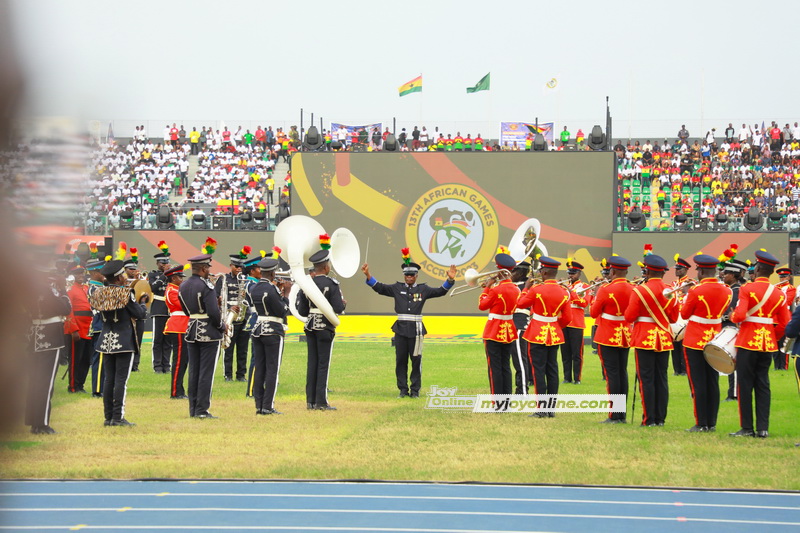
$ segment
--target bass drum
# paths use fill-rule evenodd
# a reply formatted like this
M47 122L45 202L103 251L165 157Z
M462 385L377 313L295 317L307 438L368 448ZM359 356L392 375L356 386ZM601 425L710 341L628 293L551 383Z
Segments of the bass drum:
M735 344L739 329L734 326L726 326L704 347L704 356L709 365L720 373L728 375L735 371L737 350Z

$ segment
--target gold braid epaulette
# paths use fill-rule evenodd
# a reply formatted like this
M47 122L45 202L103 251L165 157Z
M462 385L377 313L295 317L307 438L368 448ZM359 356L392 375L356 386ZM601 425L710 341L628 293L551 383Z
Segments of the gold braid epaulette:
M103 286L92 292L89 296L89 302L93 309L100 311L111 311L125 308L127 304L131 301L132 290L128 287L112 286Z

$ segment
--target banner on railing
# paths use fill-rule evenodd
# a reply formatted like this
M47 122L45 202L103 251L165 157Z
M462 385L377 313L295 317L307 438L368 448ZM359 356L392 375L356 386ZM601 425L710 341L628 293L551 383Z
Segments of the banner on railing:
M553 134L554 122L545 123L519 122L501 122L500 135L500 145L509 149L513 149L515 143L520 150L525 150L526 138L531 134L531 141L538 132L542 134L549 145L553 140Z

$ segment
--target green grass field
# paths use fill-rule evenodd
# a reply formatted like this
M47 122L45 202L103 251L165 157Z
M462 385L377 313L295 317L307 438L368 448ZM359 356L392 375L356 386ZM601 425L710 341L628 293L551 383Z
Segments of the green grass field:
M0 449L4 478L138 478L367 479L582 484L778 489L800 489L800 447L800 426L797 415L800 401L792 372L771 372L772 407L770 439L731 439L726 434L739 428L736 402L722 402L716 434L688 434L684 430L694 424L687 379L670 375L670 404L665 428L599 424L602 413L559 413L555 419L535 419L523 414L480 414L426 410L424 394L431 385L459 388L459 394L489 393L485 359L481 344L427 344L423 362L423 399L396 399L393 349L386 343L335 343L329 387L336 412L307 411L305 401L305 344L292 339L286 345L276 404L283 416L256 417L253 401L244 397L245 383L223 381L220 359L211 410L220 420L189 419L187 402L168 399L169 376L152 373L147 343L140 371L130 377L126 417L138 425L134 428L103 428L102 400L66 393L66 381L57 381L51 425L59 432L52 436L31 435L21 426ZM598 358L587 349L583 385L561 385L561 393L605 393ZM634 357L630 357L631 385Z

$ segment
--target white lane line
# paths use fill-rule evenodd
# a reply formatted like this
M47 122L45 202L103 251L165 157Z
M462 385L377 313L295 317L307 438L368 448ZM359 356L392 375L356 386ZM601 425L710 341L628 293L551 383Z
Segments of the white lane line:
M160 493L5 493L0 496L34 497L41 496L50 498L59 496L78 497L110 496L139 497L156 497L160 498L173 497L234 497L238 498L243 497L305 498L322 499L328 498L335 499L367 499L465 501L506 502L517 503L566 503L613 505L630 505L680 507L721 508L733 508L800 511L800 506L769 506L730 504L694 503L681 501L661 502L610 500L565 499L547 498L508 498L474 497L422 496L357 495L323 494L244 493L180 493L172 492L166 493Z
M477 516L561 518L584 518L614 520L669 521L692 522L728 523L762 525L783 525L800 526L800 522L792 522L711 518L665 517L589 514L555 513L490 512L472 511L405 510L341 509L280 509L220 508L130 508L125 512L210 512L249 513L293 513L340 514L409 515ZM4 508L0 511L15 512L119 512L119 507L110 507L106 508Z
M263 531L274 530L287 531L347 531L370 532L394 532L417 533L553 533L543 530L499 530L495 528L490 530L472 529L437 529L427 528L423 529L401 528L375 528L353 527L281 526L156 526L105 526L97 525L93 526L83 525L79 528L76 526L66 525L64 526L0 526L0 530L63 530L67 529L74 530L94 529L109 530L150 530L154 529L163 530L204 530Z

